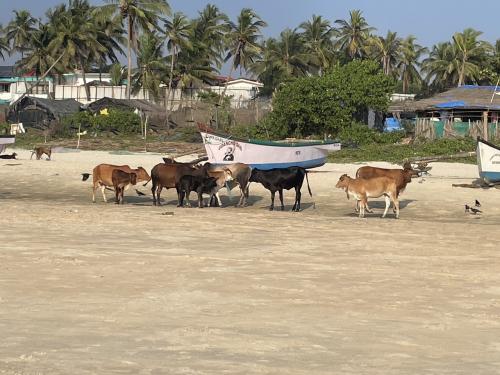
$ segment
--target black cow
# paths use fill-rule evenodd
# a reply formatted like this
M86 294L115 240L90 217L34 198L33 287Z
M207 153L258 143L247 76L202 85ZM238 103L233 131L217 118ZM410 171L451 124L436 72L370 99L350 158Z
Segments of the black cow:
M189 196L191 191L195 191L198 195L198 207L203 209L203 193L212 195L217 188L217 182L216 178L212 177L197 176L191 175L185 175L180 178L179 182L176 187L179 192L179 196L178 207L182 207L184 203L184 198L186 195L187 205L190 206Z
M300 211L301 193L301 188L305 177L306 177L309 194L312 198L312 193L309 184L306 169L299 167L290 167L288 168L281 168L266 170L253 169L249 181L261 183L266 189L270 190L271 194L271 203L270 210L274 210L274 200L276 191L278 190L281 204L281 209L284 210L283 195L283 189L289 190L294 187L296 192L295 202L292 211Z

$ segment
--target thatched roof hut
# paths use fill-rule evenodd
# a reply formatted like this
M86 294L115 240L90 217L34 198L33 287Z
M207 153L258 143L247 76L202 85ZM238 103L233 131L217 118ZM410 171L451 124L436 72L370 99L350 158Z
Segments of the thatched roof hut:
M454 88L425 99L395 103L389 106L389 112L396 113L410 112L417 113L422 115L426 113L430 114L445 111L473 112L494 111L500 111L500 95L495 95L495 86L484 86L467 85Z
M63 117L71 115L81 110L81 104L77 101L73 99L55 100L41 98L29 96L25 96L12 104L9 108L7 116L7 120L12 123L22 122L25 128L30 127L40 129L46 129L52 121L60 121Z

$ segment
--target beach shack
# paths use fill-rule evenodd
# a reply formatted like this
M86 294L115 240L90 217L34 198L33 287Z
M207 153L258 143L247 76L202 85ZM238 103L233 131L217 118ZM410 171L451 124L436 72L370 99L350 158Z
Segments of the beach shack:
M464 85L435 95L429 98L419 100L396 103L389 107L389 111L396 117L415 116L415 136L433 139L447 137L480 136L486 140L500 137L500 130L498 125L500 114L500 90L494 86Z
M43 130L47 129L52 121L59 121L64 117L68 116L80 111L81 104L74 99L56 100L47 99L30 96L24 96L9 106L7 117L7 121L11 123L22 123L25 129L33 128Z

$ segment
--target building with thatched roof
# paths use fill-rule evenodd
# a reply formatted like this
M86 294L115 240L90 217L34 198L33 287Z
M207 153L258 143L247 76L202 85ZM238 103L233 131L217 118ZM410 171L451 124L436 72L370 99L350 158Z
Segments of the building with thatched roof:
M425 99L394 103L388 108L395 118L408 117L410 116L416 118L416 134L423 133L429 133L428 137L435 138L450 136L475 136L479 135L485 137L492 136L497 137L499 132L498 125L500 114L500 92L496 86L490 86L464 85ZM487 128L489 134L485 133Z
M7 120L12 123L17 123L21 122L25 128L46 129L52 121L59 121L65 117L80 111L81 104L74 99L56 100L47 99L29 96L24 96L12 104L9 108L7 116Z

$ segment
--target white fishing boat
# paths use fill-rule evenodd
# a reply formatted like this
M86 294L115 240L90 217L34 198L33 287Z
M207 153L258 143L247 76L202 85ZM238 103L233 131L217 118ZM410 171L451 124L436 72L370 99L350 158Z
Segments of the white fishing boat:
M9 144L13 144L15 141L15 136L13 135L0 135L0 154L3 153L6 148Z
M477 144L477 158L479 173L480 177L487 182L491 183L500 182L500 147L493 144L478 137Z
M337 151L341 149L341 144L334 141L306 141L276 142L256 140L246 140L218 133L206 126L200 124L199 128L207 154L209 162L218 165L230 164L238 162L248 164L255 168L262 169L285 168L287 167L298 166L305 168L314 168L325 164L328 154L333 151Z

